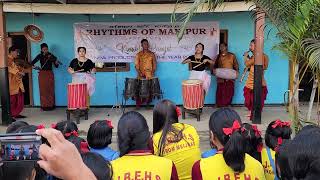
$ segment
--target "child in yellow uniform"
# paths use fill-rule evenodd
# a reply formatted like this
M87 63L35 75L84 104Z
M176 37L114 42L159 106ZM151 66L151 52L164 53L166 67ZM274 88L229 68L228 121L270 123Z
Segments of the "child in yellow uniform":
M288 122L284 122L280 120L275 120L268 125L265 135L265 141L266 147L262 149L261 153L262 165L263 165L266 177L267 180L278 180L278 179L275 174L276 174L275 156L276 152L282 143L283 140L289 140L291 136L291 132L290 123Z
M194 163L200 159L201 154L200 152L199 137L196 130L193 126L186 124L178 122L178 118L177 109L176 105L172 102L168 100L163 100L155 106L153 113L153 144L154 154L160 156L167 158L173 161L177 167L178 175L180 180L191 180L191 170Z
M113 180L130 180L134 179L155 180L177 180L178 178L175 166L171 160L153 155L148 147L148 143L150 140L150 136L149 129L147 123L145 119L140 113L131 111L124 114L120 119L118 125L118 144L120 152L120 158L112 161L113 175Z
M201 159L194 164L192 171L192 180L244 180L248 179L261 180L265 180L263 168L260 162L253 158L249 155L245 153L245 143L243 138L241 134L241 121L239 116L237 112L228 108L223 108L218 110L211 115L209 123L210 135L210 139L213 144L218 148L218 154L205 159Z

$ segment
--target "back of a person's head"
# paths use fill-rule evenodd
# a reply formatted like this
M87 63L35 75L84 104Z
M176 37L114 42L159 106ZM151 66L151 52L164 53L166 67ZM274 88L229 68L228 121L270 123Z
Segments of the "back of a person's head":
M277 151L277 148L281 145L283 140L287 140L291 139L291 135L292 131L290 127L290 123L279 120L274 120L276 121L271 122L268 126L265 133L265 145L273 150Z
M178 122L177 107L172 101L166 99L161 101L156 104L153 110L153 133L156 133L162 130L163 129L167 128L173 124Z
M172 141L174 142L178 142L183 139L183 135L182 133L183 129L178 129L171 125L175 124L173 123L178 123L178 116L177 107L172 101L168 100L163 100L159 102L158 102L154 108L153 113L153 133L158 133L156 132L162 131L162 133L158 143L159 143L159 153L158 155L162 156L164 153L164 151L167 139L167 135L172 132L174 140L173 138Z
M21 127L30 125L26 122L24 121L16 121L14 122L7 127L6 133L13 133L18 129Z
M62 122L58 122L55 126L55 130L56 129L61 132L62 132L62 133L65 137L65 138L69 138L67 136L68 136L68 134L75 132L78 132L78 128L76 124L74 122L70 121L60 121ZM67 133L67 135L66 137L66 135Z
M263 143L262 139L261 132L256 125L252 125L247 123L243 123L241 133L245 141L245 149L246 153L247 153L253 157L257 160L261 162L261 153L260 153L263 147Z
M37 126L33 125L26 125L28 126L23 126L17 129L14 133L33 133L39 128Z
M213 135L217 137L217 138L224 147L223 150L223 156L226 164L236 172L243 172L245 169L244 158L245 160L245 146L243 138L241 134L241 121L240 117L237 112L229 108L221 108L213 113L210 117L209 128Z
M81 155L84 163L92 172L98 180L111 180L112 176L112 169L111 164L100 155L96 153L90 152L86 152L88 153L84 153Z
M18 161L20 162L6 162L1 166L3 174L2 179L5 180L34 180L36 175L36 171L35 166L36 168L36 162Z
M75 145L79 152L80 153L84 153L89 151L89 147L87 142L82 138L77 136L71 135L67 140Z
M134 150L144 150L148 149L148 143L150 139L150 134L148 126L145 118L139 113L134 111L130 111L122 115L118 123L118 129L117 133L118 139L118 144L120 153L120 157Z
M289 158L289 166L295 179L309 179L307 180L315 179L319 179L320 175L320 153L319 155L320 149L320 128L312 128L297 134L295 138L291 142L291 155Z
M101 121L96 121L90 125L90 127L88 131L87 138L88 143L91 148L100 149L107 147L110 143L111 145L112 135L112 130L113 128L111 124L111 121L107 120L99 120Z

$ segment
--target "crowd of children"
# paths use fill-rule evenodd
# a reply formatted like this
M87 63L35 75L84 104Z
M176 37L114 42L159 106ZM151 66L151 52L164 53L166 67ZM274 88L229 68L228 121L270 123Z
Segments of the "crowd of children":
M287 180L296 179L313 180L320 179L320 128L316 126L306 126L291 140L291 133L290 122L276 120L270 123L265 131L264 144L262 135L257 126L242 122L237 112L229 108L221 108L211 114L209 121L209 136L212 149L201 154L199 136L195 128L191 125L179 122L180 110L171 100L163 100L154 106L153 115L153 133L149 133L149 128L146 120L140 113L133 111L123 114L118 123L117 134L119 153L108 146L112 143L112 123L108 120L99 120L91 124L87 134L86 140L78 136L78 129L75 123L68 121L63 121L53 125L51 129L45 129L20 121L15 122L8 127L7 133L36 132L47 139L47 143L40 146L39 156L41 160L37 162L14 162L1 164L1 179L20 180L47 180L62 179L71 180L75 179L120 180L213 180L276 180L280 179Z

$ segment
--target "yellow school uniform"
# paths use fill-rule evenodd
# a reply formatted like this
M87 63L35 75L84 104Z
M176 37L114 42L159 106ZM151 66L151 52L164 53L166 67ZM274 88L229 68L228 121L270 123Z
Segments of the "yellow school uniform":
M235 172L226 164L222 154L216 154L216 155L208 158L202 159L201 158L200 165L200 169L202 177L203 180L245 180L249 179L254 180L265 180L265 177L263 169L261 163L249 155L245 154L245 170L241 173L237 173Z
M172 168L173 164L171 160L161 157L156 156L151 153L130 153L115 160L111 162L113 171L113 180L132 180L136 179L153 180L171 180Z
M267 147L265 148L263 148L261 152L261 158L263 167L265 172L266 180L274 180L275 178L275 173L272 166L269 158L267 149L270 149L270 154L273 161L274 163L275 161L275 151L274 151L271 149Z
M167 136L166 147L165 145L163 157L167 158L173 161L177 169L178 175L180 180L184 180L191 179L191 172L193 164L200 159L201 155L200 148L199 136L196 130L193 126L186 124L180 123L176 123L172 126L178 129L184 129L182 133L184 138L178 142L173 142L169 140L173 138L173 133L169 133ZM161 132L155 133L153 137L153 146L155 155L160 155L159 141L162 134L162 130Z

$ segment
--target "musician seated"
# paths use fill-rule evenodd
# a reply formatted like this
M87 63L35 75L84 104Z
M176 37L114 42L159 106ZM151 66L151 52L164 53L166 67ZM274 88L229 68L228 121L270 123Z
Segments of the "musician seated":
M135 66L137 73L137 77L140 79L144 78L148 79L152 79L154 76L156 70L156 66L157 62L156 63L156 58L155 54L151 51L149 49L149 43L147 39L143 39L141 42L142 50L136 56L135 62ZM137 107L140 107L143 102L151 103L151 98L144 99L138 98L137 97L136 102Z

